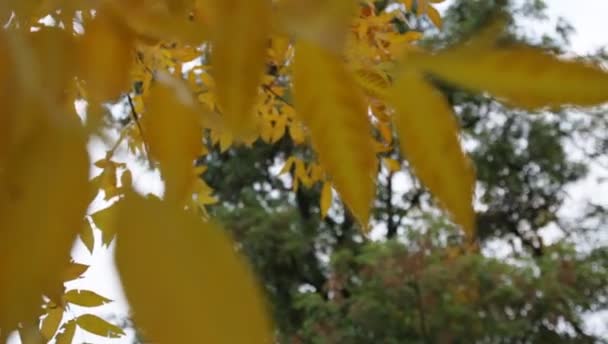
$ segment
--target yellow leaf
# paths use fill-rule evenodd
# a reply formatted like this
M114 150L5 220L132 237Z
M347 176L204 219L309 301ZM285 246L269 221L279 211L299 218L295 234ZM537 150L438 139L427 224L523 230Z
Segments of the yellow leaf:
M71 34L66 30L54 27L43 27L40 31L28 33L38 61L42 62L41 78L43 83L44 90L52 94L54 99L62 103L66 101L65 97L68 86L73 80L75 73L75 43Z
M298 179L305 187L311 187L312 185L312 181L310 178L307 170L304 161L300 159L295 159L294 179Z
M281 174L290 173L292 168L294 165L296 158L292 156L290 156L285 162L280 172L278 173Z
M121 93L128 89L129 70L134 58L134 38L129 29L106 9L100 9L93 20L85 25L85 33L81 40L79 50L79 59L82 78L86 81L86 88L93 101L97 102L117 98Z
M273 336L260 290L245 262L237 255L233 244L224 231L210 223L204 223L194 214L185 212L173 204L132 194L127 196L119 205L119 233L116 246L116 261L128 301L132 308L134 318L150 340L156 343L271 343Z
M114 209L114 205L108 207L98 211L91 215L91 220L92 219L96 226L102 233L102 243L107 246L111 243L116 233L115 218Z
M75 320L71 320L63 325L63 331L57 335L56 340L56 344L72 344L72 343L76 328L76 322Z
M113 338L119 338L125 334L123 330L119 327L114 325L99 317L91 314L84 314L75 319L78 326L88 332L95 334L99 336Z
M4 172L7 178L3 181L6 187L0 195L0 310L0 327L3 332L12 329L19 321L33 319L40 307L42 294L61 284L62 272L69 258L72 245L80 229L88 205L89 195L89 160L81 125L69 122L64 119L40 125L37 131L28 138L24 144L17 147L9 158Z
M390 83L387 78L381 72L369 68L365 69L362 68L357 70L354 74L355 79L359 85L367 95L380 99L385 99L387 94L388 88L390 87Z
M224 116L226 125L236 138L242 139L251 136L255 131L256 125L254 107L260 83L265 67L266 48L268 44L270 30L271 0L205 0L212 17L211 23L213 39L212 61L218 100Z
M130 170L126 170L122 173L121 178L121 187L123 188L130 189L132 186L132 174Z
M358 5L356 1L348 0L334 0L330 1L324 0L283 0L278 5L278 16L282 29L298 38L321 46L336 53L341 52L347 36L349 25L356 14L357 7Z
M548 106L570 105L591 106L601 104L608 101L608 73L597 66L584 62L561 59L536 48L521 46L514 46L502 48L483 47L482 44L467 44L433 55L420 53L409 55L407 59L408 66L415 66L431 73L440 78L474 91L486 91L516 106L532 109Z
M426 14L431 21L437 28L441 29L443 23L441 17L439 13L434 7L429 5L427 8Z
M82 264L73 262L69 262L71 263L64 269L62 276L62 281L66 282L69 281L77 279L83 275L88 269L89 265Z
M58 329L63 317L63 308L56 306L51 307L50 304L47 309L47 313L46 317L42 321L41 329L40 331L44 338L49 341L53 338Z
M405 6L407 10L412 11L413 9L413 1L415 0L402 0L402 2Z
M304 128L301 123L297 122L292 122L292 123L289 127L289 133L294 143L294 144L298 145L300 144L304 144L306 140L306 135L304 129Z
M73 304L80 306L87 307L94 307L101 306L110 302L112 302L112 300L106 298L92 291L86 290L70 290L65 293L63 297L64 301Z
M194 174L194 161L200 154L203 144L202 139L203 131L199 117L194 108L194 102L186 103L186 99L178 99L173 89L160 85L156 85L150 91L149 100L146 112L142 120L144 136L148 143L152 157L159 162L161 174L165 182L165 198L177 202L184 202L192 193L193 182L197 178Z
M341 57L301 40L296 47L296 58L294 68L294 93L298 117L310 130L312 144L324 169L331 177L333 185L362 226L366 228L369 217L371 203L375 194L375 178L377 163L371 137L371 126L367 113L367 108L362 95L351 75L346 70Z
M44 344L46 341L40 332L36 323L29 321L31 322L22 322L18 330L19 336L22 344Z
M81 232L80 233L80 238L82 242L91 254L92 252L93 254L94 244L94 234L93 229L90 224L88 220L85 219L84 222L85 222Z
M137 38L143 42L152 45L157 44L160 40L171 41L177 41L194 45L200 44L208 35L206 24L202 26L199 20L189 20L187 10L194 10L193 5L189 9L180 5L178 10L175 5L178 1L174 0L166 1L161 1L165 4L154 4L149 1L133 0L109 0L108 3L116 15L137 34ZM167 9L163 9L164 6L170 7Z
M475 179L473 167L460 146L458 135L459 128L451 109L441 93L430 85L422 76L411 70L404 70L398 78L393 92L392 101L396 110L395 117L395 122L401 145L402 152L407 158L416 174L421 181L439 201L440 205L450 212L455 222L461 225L469 238L474 236L475 218L472 203Z
M332 202L332 188L330 183L326 182L323 185L320 198L320 210L321 218L325 218L331 206Z
M394 159L388 158L383 158L382 160L384 164L390 173L392 173L397 172L401 170L401 163L398 161Z

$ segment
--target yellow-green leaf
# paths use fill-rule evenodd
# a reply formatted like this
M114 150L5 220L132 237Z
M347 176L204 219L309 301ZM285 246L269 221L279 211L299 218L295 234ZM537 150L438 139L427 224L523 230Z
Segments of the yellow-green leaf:
M589 106L598 105L608 101L608 73L597 66L590 63L563 59L536 48L518 45L503 47L494 47L482 44L466 44L435 54L416 53L409 55L406 64L425 70L442 79L474 91L486 91L497 97L502 98L509 103L522 108L533 109L547 106L572 105Z
M68 266L64 269L62 276L62 280L65 282L71 281L77 279L83 275L88 269L89 265L82 264L73 262L70 262Z
M461 147L458 136L459 130L456 120L451 109L441 93L437 90L419 74L411 70L404 70L399 76L392 95L392 101L396 111L394 119L399 137L402 151L412 166L415 173L421 181L439 201L440 205L446 209L452 216L455 222L461 225L469 238L474 236L475 219L472 203L475 179L473 167Z
M73 338L75 334L76 326L76 322L75 320L71 320L69 321L63 325L62 329L64 330L58 334L57 335L56 340L56 344L72 344Z
M111 243L116 233L115 218L114 209L114 205L111 205L92 214L91 218L97 227L102 233L102 243L107 246Z
M85 219L84 220L84 225L81 232L80 233L80 238L82 242L90 253L93 253L94 245L94 234L93 229L89 221Z
M256 116L254 107L265 65L266 49L268 44L272 9L270 0L205 0L211 19L213 50L212 55L213 67L219 104L225 117L225 122L236 138L243 138L251 136L254 132L256 127Z
M324 169L331 177L332 183L343 200L363 227L367 227L371 203L375 194L375 180L377 164L371 137L371 126L367 113L367 108L362 95L350 73L345 69L343 60L340 56L304 41L299 41L296 47L296 58L294 68L294 83L297 114L302 121L310 130L312 144Z
M40 331L43 337L48 341L52 339L57 331L62 320L64 312L62 308L56 305L52 307L49 305L47 309L47 314L42 321L41 329Z
M119 271L129 303L132 307L135 320L152 342L161 343L271 343L273 336L262 294L251 272L241 257L237 256L234 245L223 230L210 223L204 223L196 215L184 211L174 204L133 194L127 196L119 205L119 232L116 245L116 258Z
M125 334L123 330L119 327L110 323L107 321L97 316L90 314L84 314L75 319L78 326L84 330L91 333L95 334L99 336L113 338L119 338Z
M92 291L88 290L68 290L64 295L64 301L77 305L85 307L94 307L101 306L110 302L112 302L112 300L106 298Z

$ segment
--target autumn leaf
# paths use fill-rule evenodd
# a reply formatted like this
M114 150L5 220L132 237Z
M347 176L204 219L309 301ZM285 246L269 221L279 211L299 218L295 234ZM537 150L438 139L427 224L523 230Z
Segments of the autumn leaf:
M187 0L185 4L182 0L164 0L158 1L154 4L147 1L133 0L108 0L106 1L114 14L120 18L135 34L138 40L150 45L158 44L161 41L179 41L183 43L194 45L199 44L209 36L206 25L201 25L201 20L189 20L190 12L195 10L194 1Z
M108 9L102 8L97 13L94 19L85 24L85 32L79 43L78 56L80 64L80 76L85 80L88 93L92 100L98 102L117 98L121 93L128 89L129 70L134 60L134 38L131 31Z
M512 105L528 109L566 105L592 106L601 104L608 101L608 73L599 67L588 62L564 59L537 48L514 44L501 47L488 44L464 44L435 54L415 53L408 55L406 62L408 66L418 68L431 73L439 78L471 90L480 92L484 91L504 100Z
M324 0L284 0L277 5L278 21L283 30L301 40L305 40L320 46L335 53L341 52L343 48L347 35L350 23L357 12L357 2L349 0L334 0L330 1Z
M123 330L119 327L110 323L103 319L97 316L90 314L83 314L76 318L76 323L79 327L88 332L95 334L99 336L111 338L119 338L125 334Z
M62 273L69 258L72 245L80 229L89 200L89 161L84 138L79 125L65 121L58 121L39 128L22 146L15 148L7 166L6 177L7 194L1 194L0 205L0 310L0 327L4 331L10 330L20 321L34 318L41 304L42 294L56 290L56 286L62 282ZM59 194L62 198L61 202L56 201Z
M95 244L94 239L94 234L93 229L89 221L85 219L84 220L83 227L80 233L80 238L82 242L90 253L93 253L94 245Z
M73 304L80 306L87 307L94 307L101 306L110 302L112 302L112 300L106 298L92 291L88 290L70 290L65 293L63 297L64 301Z
M320 202L320 210L321 218L325 218L331 206L332 202L332 189L331 184L326 182L327 183L324 183L321 191Z
M459 130L456 120L449 105L441 93L437 90L419 74L405 67L398 77L396 84L392 92L392 101L396 111L394 119L399 136L402 150L410 163L415 173L421 181L439 201L440 205L450 213L457 224L461 225L469 238L473 238L475 229L475 218L472 203L475 181L474 171L471 163L463 151L458 138Z
M388 170L390 173L394 173L400 171L401 169L401 163L397 160L389 158L383 158L382 161L384 165Z
M62 326L62 330L56 337L56 344L72 344L73 338L75 334L76 328L76 322L75 320L71 320L67 322Z
M199 155L202 150L203 142L203 131L200 121L200 117L195 110L193 100L185 95L184 99L179 99L175 90L159 84L154 86L150 91L149 100L147 104L147 110L142 120L144 136L148 143L152 157L159 162L161 174L165 182L165 198L175 202L184 202L193 191L194 183L197 178L194 172L194 161Z
M55 305L52 308L51 305L47 305L47 310L45 318L43 319L40 331L43 337L48 341L49 341L53 338L59 327L63 318L63 314L64 310L60 307Z
M254 106L265 65L266 49L270 35L270 27L271 1L267 0L204 0L211 17L212 38L213 50L212 54L213 64L213 74L215 78L218 99L226 124L235 137L239 139L253 135L256 125Z
M120 231L117 238L116 251L117 266L135 319L151 341L161 343L271 343L273 338L270 324L260 289L257 285L250 270L236 253L233 245L223 230L210 223L204 223L192 213L185 212L174 204L130 194L120 204L118 220Z
M62 274L62 281L64 282L71 281L77 279L83 275L88 269L89 265L82 264L74 262L70 262L64 269L63 273Z
M375 193L375 180L377 164L371 138L371 127L363 98L352 77L345 68L340 56L304 41L299 41L296 47L297 56L294 67L294 81L297 115L310 130L312 144L324 169L331 177L332 183L343 200L353 213L362 226L366 229L369 216L371 203Z
M115 217L114 210L114 205L112 205L94 213L90 215L91 219L96 226L102 233L102 244L108 246L112 241L116 233Z

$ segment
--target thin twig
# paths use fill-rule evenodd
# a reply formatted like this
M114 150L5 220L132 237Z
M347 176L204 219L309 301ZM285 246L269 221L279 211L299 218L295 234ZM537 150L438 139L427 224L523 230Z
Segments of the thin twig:
M153 165L152 160L151 160L149 152L150 152L147 142L145 138L143 129L139 120L138 115L135 109L132 98L130 94L127 94L127 97L129 105L131 110L130 113L134 122L136 123L142 139L144 148L144 153L148 161L150 169L151 167L152 169Z
M278 99L288 106L294 108L293 104L292 104L283 97L275 92L270 86L262 84L262 88L265 90L269 92Z

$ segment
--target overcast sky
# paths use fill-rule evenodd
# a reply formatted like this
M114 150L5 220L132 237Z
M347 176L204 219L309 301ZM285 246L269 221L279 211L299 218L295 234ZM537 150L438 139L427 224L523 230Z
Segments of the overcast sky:
M577 32L572 41L572 47L575 52L581 54L591 52L602 46L608 45L608 24L605 17L608 12L608 0L547 0L549 7L549 13L552 24L526 28L538 34L546 31L552 27L558 17L564 17L574 26ZM74 283L70 283L67 287L89 289L117 301L109 305L90 309L95 314L105 317L115 314L125 315L127 311L126 303L119 285L119 281L112 262L111 250L99 247L101 240L97 232L95 255L90 256L83 246L78 244L75 250L75 257L77 261L92 265L84 278ZM74 343L130 343L130 340L109 340L89 334L81 330L77 330ZM606 328L605 319L593 319L592 329L599 331ZM156 179L142 176L135 176L135 183L142 187L146 182ZM74 306L73 305L71 313L76 315L88 310ZM96 151L94 159L102 155L104 151ZM158 191L159 186L155 183L152 187ZM607 192L595 192L599 194L608 194L608 189ZM594 185L589 185L592 191Z

